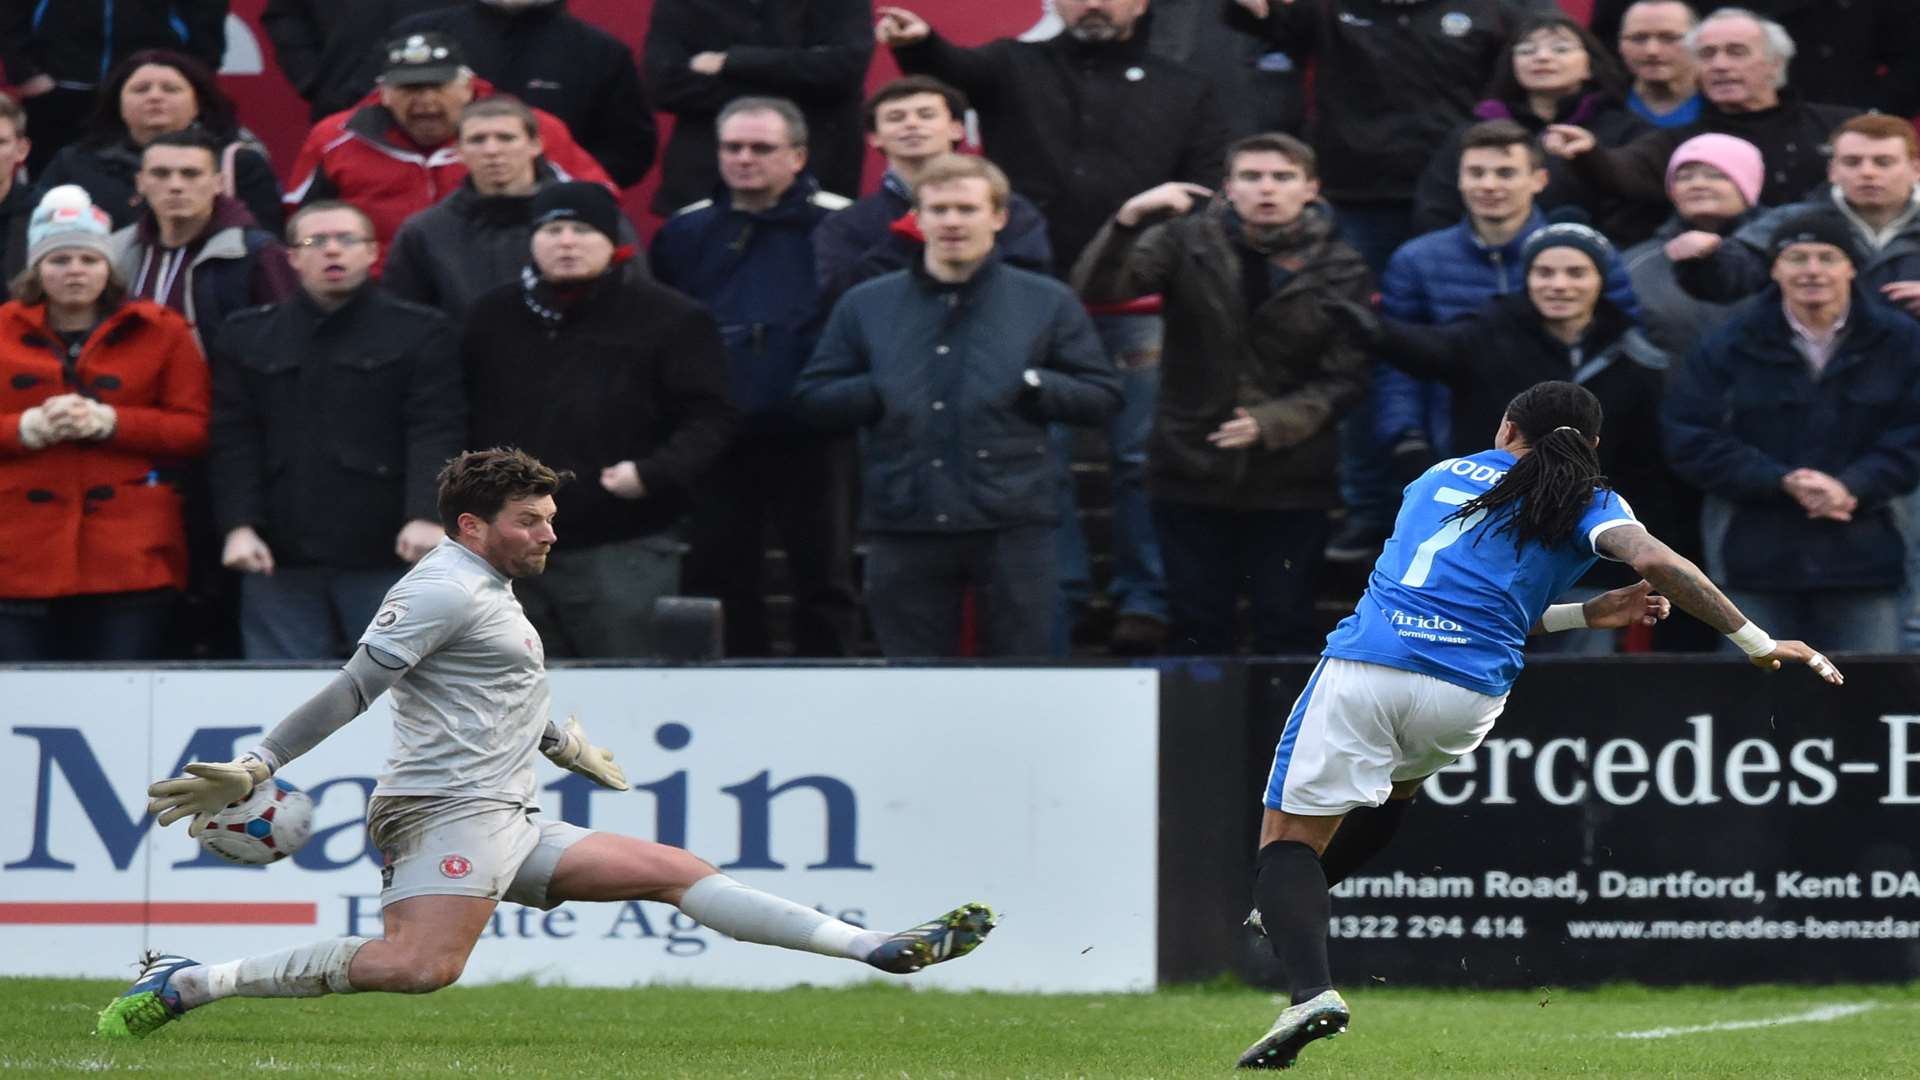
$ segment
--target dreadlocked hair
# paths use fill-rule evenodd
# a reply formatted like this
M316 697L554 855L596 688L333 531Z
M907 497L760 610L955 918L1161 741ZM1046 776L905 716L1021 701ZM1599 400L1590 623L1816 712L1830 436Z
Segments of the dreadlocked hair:
M1591 441L1600 431L1603 413L1599 400L1588 390L1571 382L1551 381L1537 384L1517 395L1506 408L1506 419L1511 420L1530 447L1492 488L1458 508L1446 520L1476 516L1498 522L1486 535L1510 534L1517 548L1533 541L1551 547L1573 537L1597 490L1612 490Z

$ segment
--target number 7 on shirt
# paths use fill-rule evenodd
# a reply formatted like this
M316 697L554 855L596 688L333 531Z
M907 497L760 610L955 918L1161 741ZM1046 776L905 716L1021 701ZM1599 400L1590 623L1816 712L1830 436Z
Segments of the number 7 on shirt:
M1487 512L1483 508L1463 517L1449 517L1433 535L1418 545L1400 584L1417 589L1425 585L1436 555L1459 540L1463 534L1475 527L1486 518ZM1433 497L1435 501L1461 507L1476 497L1468 492L1448 487L1436 489Z

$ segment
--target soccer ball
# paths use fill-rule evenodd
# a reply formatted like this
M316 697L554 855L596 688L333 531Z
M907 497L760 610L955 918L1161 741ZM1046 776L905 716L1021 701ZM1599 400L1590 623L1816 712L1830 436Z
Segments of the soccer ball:
M306 842L312 832L313 803L311 798L285 781L276 778L257 786L247 797L232 803L213 816L198 838L202 846L216 855L231 862L252 865L272 863L294 853Z

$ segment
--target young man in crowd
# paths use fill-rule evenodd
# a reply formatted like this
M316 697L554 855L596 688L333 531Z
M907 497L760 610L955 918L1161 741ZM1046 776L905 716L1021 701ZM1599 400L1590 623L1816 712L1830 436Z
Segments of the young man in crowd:
M1309 653L1319 646L1311 592L1328 534L1328 511L1338 504L1338 419L1364 396L1370 363L1356 341L1321 310L1328 301L1370 302L1372 279L1358 253L1337 237L1332 210L1320 198L1314 151L1290 135L1256 135L1229 148L1222 199L1195 185L1161 184L1129 200L1089 246L1074 270L1074 286L1089 303L1109 303L1149 293L1163 294L1166 341L1147 480L1167 573L1172 621L1168 652L1215 655L1235 652L1236 607L1242 591L1251 593L1255 653Z
M223 193L219 143L192 128L156 136L143 150L135 185L143 204L136 223L113 234L114 259L133 296L163 304L187 316L204 344L228 315L251 306L276 303L292 294L296 285L294 272L287 260L287 250L277 237L257 226L241 202Z
M347 203L331 202L307 205L288 223L299 290L282 304L247 309L231 318L214 337L215 396L209 464L224 566L241 574L240 623L243 654L250 660L314 660L344 656L399 575L444 537L434 509L434 479L441 465L461 448L465 434L465 392L453 348L454 330L437 312L394 298L368 281L376 244L368 217Z
M499 95L470 103L461 112L457 148L468 175L447 198L407 219L395 236L381 284L400 298L436 307L458 322L481 294L515 281L526 262L532 231L532 203L537 190L562 180L562 174L545 159L537 117L530 107L510 97ZM635 259L624 263L623 272L631 281L645 278L645 260ZM623 215L619 222L621 247L638 243L637 235Z
M887 165L879 190L826 218L814 234L817 274L824 299L829 306L854 285L882 274L907 268L920 260L925 241L912 214L912 188L927 164L961 147L965 136L964 118L970 106L961 91L931 76L915 75L894 80L873 93L865 107L868 145L882 154ZM996 255L1016 266L1042 274L1053 272L1052 255L1045 219L1036 207L1016 191L1010 195L1008 223L996 239Z
M1057 584L1053 532L1059 521L1058 468L1046 430L1050 422L1090 425L1106 420L1121 404L1119 381L1078 298L1060 283L993 259L994 235L1006 223L1009 187L1005 174L985 159L949 155L925 169L915 190L917 216L929 240L921 264L857 286L835 308L813 357L796 384L796 408L801 418L828 430L867 429L862 444L862 528L867 537L866 600L881 649L890 658L953 656L959 645L964 597L971 587L980 607L980 653L1000 657L1040 657L1050 653Z

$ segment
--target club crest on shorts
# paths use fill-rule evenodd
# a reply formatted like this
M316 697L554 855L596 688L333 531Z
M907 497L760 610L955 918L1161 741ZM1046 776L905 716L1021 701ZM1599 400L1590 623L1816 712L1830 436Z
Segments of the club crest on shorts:
M400 601L393 601L384 605L377 613L373 620L373 626L378 629L388 629L397 623L408 611L408 605Z
M457 855L445 856L440 862L439 869L443 876L452 879L459 879L468 876L472 870L472 864L467 858Z

